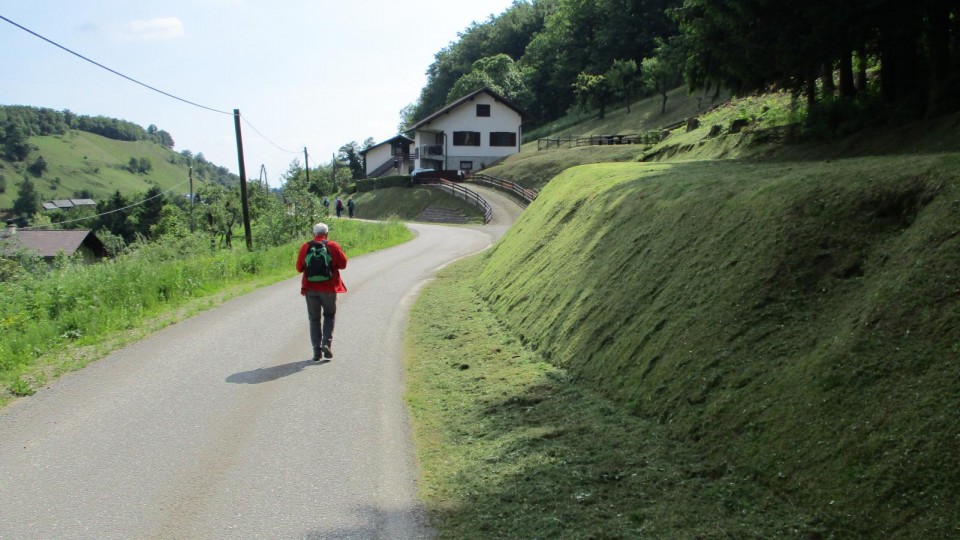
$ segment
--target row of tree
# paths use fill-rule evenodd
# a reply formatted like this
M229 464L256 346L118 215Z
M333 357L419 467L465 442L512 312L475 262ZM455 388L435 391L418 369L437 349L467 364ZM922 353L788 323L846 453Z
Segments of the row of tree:
M619 98L628 104L638 93L666 95L666 91L685 81L692 90L728 88L739 95L773 88L790 90L814 104L821 100L875 96L892 109L909 110L912 115L936 115L960 109L960 95L955 90L960 79L960 4L954 0L852 0L840 3L830 0L785 3L774 0L517 0L504 13L468 27L455 42L437 53L427 72L428 80L417 101L400 112L403 127L483 85L490 86L526 109L542 123L558 118L575 105L603 108L610 100Z
M89 116L77 115L68 110L58 111L52 109L12 105L14 106L0 106L0 147L4 158L10 161L24 161L28 156L31 148L27 141L30 136L61 135L72 129L93 133L115 140L126 141L151 141L171 150L174 146L174 140L169 133L152 124L146 128L132 122L101 116Z

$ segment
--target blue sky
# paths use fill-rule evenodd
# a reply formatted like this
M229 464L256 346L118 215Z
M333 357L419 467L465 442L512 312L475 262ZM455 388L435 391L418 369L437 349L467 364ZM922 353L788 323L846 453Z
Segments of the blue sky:
M21 1L0 1L0 14L62 45L137 80L187 100L230 113L236 108L264 137L242 123L247 176L256 178L263 164L274 187L293 159L303 160L303 147L307 147L311 165L328 160L342 143L372 137L379 142L396 134L400 109L415 100L426 81L425 71L437 52L453 41L469 24L503 12L513 0L427 1L350 0L337 2L301 0L170 0L159 2L121 0L65 1L43 0ZM173 135L177 150L202 151L208 160L238 172L233 116L209 112L156 93L102 70L0 19L0 50L3 56L0 104L28 105L124 119L143 125L155 124Z

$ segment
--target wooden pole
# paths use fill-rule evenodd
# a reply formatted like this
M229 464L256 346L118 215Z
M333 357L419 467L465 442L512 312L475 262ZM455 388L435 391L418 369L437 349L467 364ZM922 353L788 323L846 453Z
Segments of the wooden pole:
M309 168L309 164L307 148L305 146L304 149L305 166L306 174L306 180L308 188L309 190L310 181Z
M189 179L190 197L189 220L189 229L191 234L194 233L194 200L195 198L193 188L193 183L192 164L189 168Z
M234 109L234 119L238 156L240 177L242 210L246 243L248 251L253 251L252 240L252 236L250 223L248 202L245 167L240 120L240 113L239 109Z

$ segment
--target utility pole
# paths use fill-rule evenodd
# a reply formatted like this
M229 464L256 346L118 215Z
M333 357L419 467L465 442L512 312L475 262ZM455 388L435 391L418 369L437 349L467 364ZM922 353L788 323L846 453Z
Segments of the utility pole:
M240 113L239 109L234 109L234 119L238 156L241 187L241 201L246 243L248 251L253 251L252 240L252 236L250 223L247 191L245 167L240 120Z
M337 166L336 153L332 154L331 173L331 189L333 190L333 194L337 192L336 177L336 170Z
M193 175L192 164L189 167L189 181L190 197L189 220L189 229L191 234L194 233L194 200L195 198L193 188Z
M307 148L305 146L303 151L304 153L305 162L306 178L306 182L309 190L310 182L310 177L309 172L310 172L308 156Z

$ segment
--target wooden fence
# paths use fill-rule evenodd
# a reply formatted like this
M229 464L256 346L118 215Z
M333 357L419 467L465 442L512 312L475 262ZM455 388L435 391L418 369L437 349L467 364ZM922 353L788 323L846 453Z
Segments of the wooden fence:
M522 202L524 206L528 205L538 196L538 191L533 189L525 188L509 180L504 179L480 173L475 173L470 177L470 181L492 186L496 188L516 195Z
M659 130L644 133L580 136L555 137L551 138L542 138L538 139L538 150L554 148L569 148L583 146L610 145L635 144L643 144L648 145L655 144L661 141L663 137L663 131Z
M455 182L439 178L426 178L422 179L418 178L416 182L419 184L446 192L471 204L481 209L484 213L484 224L488 223L492 218L492 208L488 202L475 192Z

